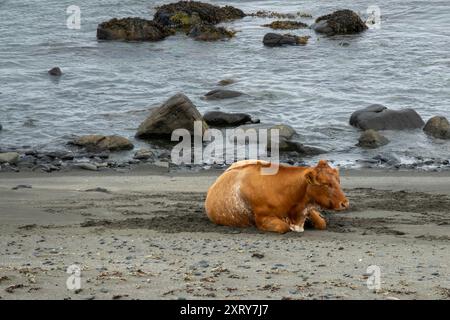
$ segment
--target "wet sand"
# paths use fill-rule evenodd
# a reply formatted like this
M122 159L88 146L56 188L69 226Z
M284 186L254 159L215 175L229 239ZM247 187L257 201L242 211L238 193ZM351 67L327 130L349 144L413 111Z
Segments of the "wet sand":
M191 173L167 173L165 169L144 168L127 173L73 171L66 173L0 173L0 298L8 299L219 299L450 299L450 173L403 172L374 170L368 171L342 171L342 183L351 203L350 211L340 213L324 212L330 227L325 232L308 229L302 234L292 233L282 235L260 232L254 228L240 229L217 226L209 222L203 211L203 203L207 189L221 172L215 171ZM74 264L81 268L81 290L67 290L67 267ZM381 268L381 288L377 290L367 288L367 266L376 265ZM13 190L18 185L32 186Z

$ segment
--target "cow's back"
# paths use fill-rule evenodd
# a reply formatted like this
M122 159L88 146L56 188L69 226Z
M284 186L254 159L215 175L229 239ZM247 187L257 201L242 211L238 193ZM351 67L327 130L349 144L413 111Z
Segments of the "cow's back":
M241 227L249 226L254 224L254 219L250 208L242 196L240 191L241 185L241 178L243 173L241 168L234 170L229 170L223 173L209 189L205 203L205 207L206 213L209 219L216 224L223 225Z

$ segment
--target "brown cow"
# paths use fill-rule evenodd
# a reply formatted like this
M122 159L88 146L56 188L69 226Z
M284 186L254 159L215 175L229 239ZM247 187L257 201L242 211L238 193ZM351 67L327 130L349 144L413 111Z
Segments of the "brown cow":
M315 208L316 206L331 210L343 210L348 208L349 203L340 186L339 170L330 167L325 160L321 160L316 167L299 167L283 165L279 165L277 174L271 175L262 175L260 170L264 167L269 167L270 163L258 160L243 160L235 163L223 173L209 189L205 203L206 212L210 220L216 224L229 226L244 227L255 225L262 230L283 233L290 231L303 232L304 221L308 216L316 229L326 229L326 223Z

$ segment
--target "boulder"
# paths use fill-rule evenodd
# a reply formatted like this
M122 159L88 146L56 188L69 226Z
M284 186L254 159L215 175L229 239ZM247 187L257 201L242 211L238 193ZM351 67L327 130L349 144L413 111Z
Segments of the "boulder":
M399 130L423 128L424 122L414 109L409 109L393 110L381 105L371 105L369 107L356 111L351 115L350 124L355 127L365 130L369 129L380 130Z
M372 129L371 129L364 131L359 138L357 146L365 148L377 148L381 146L385 145L389 143L389 140L380 134L376 131Z
M137 160L147 160L154 157L155 156L153 152L149 149L143 148L145 149L141 149L136 152L133 158Z
M444 117L442 116L436 116L431 118L430 118L423 129L424 132L429 135L439 139L450 139L450 124L448 120Z
M236 33L227 29L223 27L217 27L213 25L205 24L197 24L189 31L188 36L198 41L209 41L226 40L232 38Z
M263 25L263 27L268 27L272 29L281 29L286 30L297 29L306 28L309 26L308 25L302 22L289 20L278 20L276 21L271 22L273 23Z
M314 31L328 35L333 35L354 34L359 33L369 28L366 25L356 13L350 10L340 10L333 13L319 17L311 27Z
M0 153L0 164L2 163L17 164L19 160L20 155L18 153L14 152L6 152L4 153Z
M62 72L60 68L59 67L55 67L51 69L48 72L49 75L53 76L58 77L62 75Z
M220 7L211 4L194 1L178 1L180 2L163 5L157 8L157 10L154 16L154 21L155 21L165 26L173 28L181 28L186 30L190 30L194 26L199 23L210 24L214 25L222 22L242 18L246 16L242 10L229 6Z
M243 93L238 91L221 89L215 89L205 94L204 99L209 100L216 100L234 98L243 95Z
M315 155L320 154L325 152L320 149L313 147L306 146L301 143L292 139L298 136L298 135L294 128L288 125L280 124L275 125L271 124L249 124L239 126L238 129L248 130L249 129L255 129L259 135L261 129L266 130L267 136L268 150L272 146L271 139L272 130L276 129L279 133L279 140L278 147L280 152L296 152L305 155Z
M306 45L310 37L308 36L299 36L288 34L269 33L265 35L263 39L263 43L265 46L274 47L286 45Z
M248 123L258 123L260 120L253 120L249 114L241 113L229 113L217 111L212 111L204 114L203 118L208 125L217 127L224 126L236 126Z
M194 134L194 121L202 121L203 123L202 129L203 133L207 128L207 126L198 110L188 97L183 94L179 93L169 99L159 107L153 109L151 113L145 121L141 123L136 134L136 137L141 138L170 138L175 129L183 128Z
M85 148L91 151L106 151L104 150L113 151L130 150L134 148L134 146L131 141L123 137L115 135L111 136L97 135L87 135L76 138L70 143L79 147Z
M147 20L135 17L129 17L120 19L114 18L98 25L97 30L97 38L101 40L113 40L136 41L159 41L174 33L171 30L154 21Z

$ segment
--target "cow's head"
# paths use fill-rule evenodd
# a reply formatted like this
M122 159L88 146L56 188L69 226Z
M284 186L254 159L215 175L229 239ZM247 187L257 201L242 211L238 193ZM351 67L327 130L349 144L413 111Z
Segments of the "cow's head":
M340 183L339 171L336 169L329 166L326 160L320 160L317 166L309 169L305 176L306 181L308 185L307 188L307 195L312 203L314 203L325 209L334 210L346 210L349 206L349 202L341 188Z

